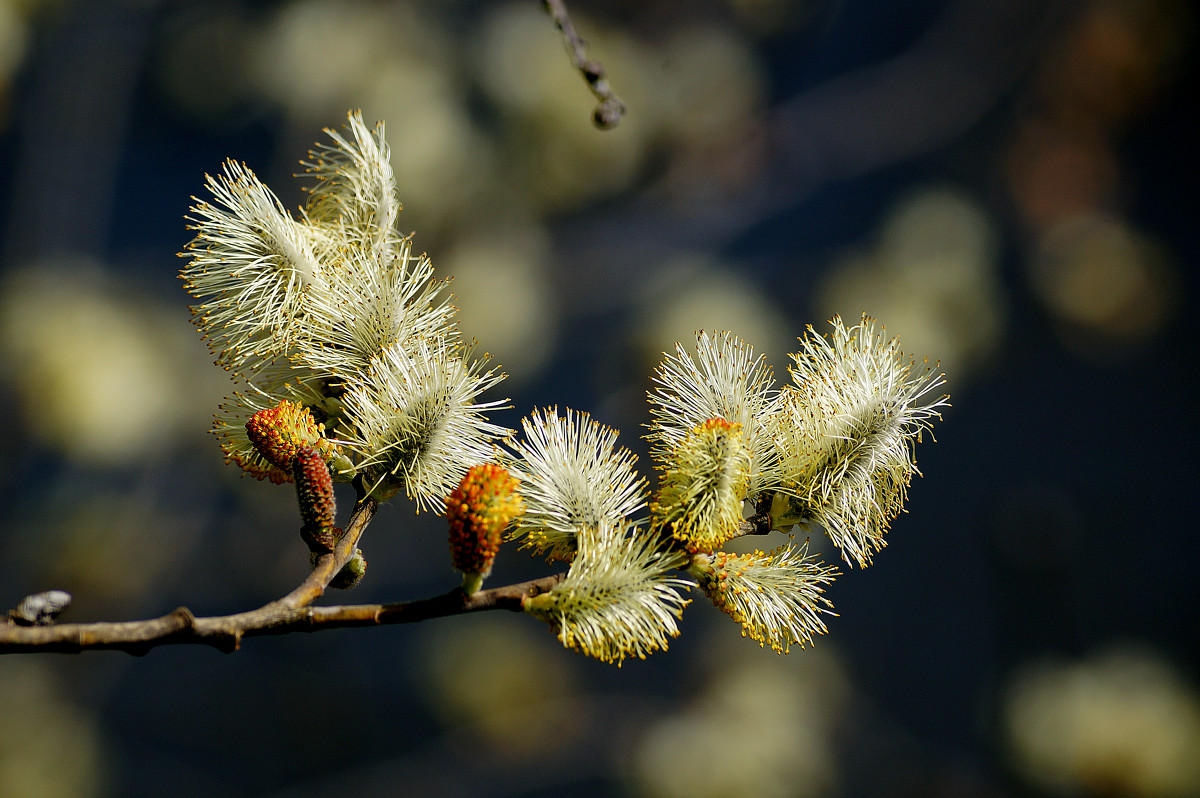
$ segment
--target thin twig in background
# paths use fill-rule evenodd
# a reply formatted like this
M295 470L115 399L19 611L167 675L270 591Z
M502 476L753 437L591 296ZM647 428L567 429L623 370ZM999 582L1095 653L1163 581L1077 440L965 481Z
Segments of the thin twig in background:
M593 113L593 121L597 128L604 130L611 129L618 125L626 110L626 106L615 95L606 79L604 66L600 62L586 58L586 43L576 32L563 0L544 0L545 9L552 17L556 26L561 33L573 63L585 79L594 95L599 102Z

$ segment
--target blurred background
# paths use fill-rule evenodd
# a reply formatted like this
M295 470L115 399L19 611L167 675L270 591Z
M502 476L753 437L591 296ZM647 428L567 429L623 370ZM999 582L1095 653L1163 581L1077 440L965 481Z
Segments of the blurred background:
M536 406L570 405L622 430L622 443L642 454L648 377L661 352L699 329L733 329L767 355L782 379L795 337L833 315L873 314L914 354L940 360L954 405L917 453L923 474L872 568L846 571L829 592L838 613L814 648L783 657L758 649L698 594L670 651L614 669L564 651L538 622L495 613L398 627L249 640L236 656L192 648L0 658L0 797L201 796L937 796L1200 796L1200 629L1196 487L1196 128L1188 124L1196 86L1195 7L1184 0L575 0L569 10L629 111L617 129L600 133L589 123L594 102L538 1L0 0L0 455L0 609L52 587L74 594L66 621L152 617L184 603L200 615L247 610L288 592L306 573L292 490L239 477L206 430L228 383L192 329L177 272L190 199L226 157L246 162L293 208L301 204L298 159L352 108L385 123L404 206L401 225L454 283L464 329L508 371L509 427ZM382 512L363 540L371 571L360 589L325 601L390 601L436 594L455 586L441 522L399 501ZM546 565L506 549L492 584L546 574Z

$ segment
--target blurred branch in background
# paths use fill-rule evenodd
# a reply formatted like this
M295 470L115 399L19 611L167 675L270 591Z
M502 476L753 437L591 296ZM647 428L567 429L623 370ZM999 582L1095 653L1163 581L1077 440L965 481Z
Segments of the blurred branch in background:
M602 130L611 129L619 123L626 110L625 106L614 94L606 79L605 70L600 62L587 58L586 43L576 31L563 0L544 0L544 5L562 35L575 67L582 75L599 103L593 113L594 124Z

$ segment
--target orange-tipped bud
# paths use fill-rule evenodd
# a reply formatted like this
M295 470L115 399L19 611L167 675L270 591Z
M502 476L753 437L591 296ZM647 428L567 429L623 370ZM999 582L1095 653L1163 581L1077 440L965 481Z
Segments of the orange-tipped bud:
M314 447L327 462L337 453L337 446L324 437L324 425L317 423L308 409L302 405L283 400L276 407L264 409L254 414L246 424L247 436L265 462L255 468L247 467L254 464L241 463L243 468L261 480L265 477L276 483L291 481L292 463L300 449L305 446Z
M332 551L335 540L334 525L336 510L332 479L329 468L319 452L311 446L301 446L292 461L292 475L295 482L300 511L303 523L300 533L312 551L322 553Z
M450 547L454 568L464 574L464 589L472 593L490 572L505 529L512 520L524 512L524 503L516 491L519 482L503 468L492 463L473 466L446 500Z

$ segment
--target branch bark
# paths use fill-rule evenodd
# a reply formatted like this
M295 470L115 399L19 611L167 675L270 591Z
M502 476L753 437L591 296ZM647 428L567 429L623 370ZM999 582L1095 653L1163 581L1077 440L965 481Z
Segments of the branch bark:
M252 611L233 615L196 618L188 608L181 607L166 615L148 620L113 623L109 622L32 627L0 624L0 654L45 652L78 653L89 650L119 650L141 656L157 646L180 644L206 644L228 653L238 650L244 637L419 622L434 618L497 609L521 611L525 599L547 591L564 578L562 573L511 585L480 591L468 597L459 587L439 596L407 602L319 607L284 608L281 600Z
M318 631L324 629L385 625L417 622L433 618L494 609L521 610L525 599L549 590L564 577L560 574L474 593L468 597L459 587L439 596L407 602L319 607L309 606L324 593L330 582L351 557L362 534L374 515L379 503L369 497L360 500L335 550L321 557L308 577L290 593L255 610L225 616L197 617L184 606L157 618L125 622L74 623L43 626L25 626L0 621L0 654L45 652L78 653L89 650L119 650L139 656L160 645L206 644L228 653L238 650L244 637Z

